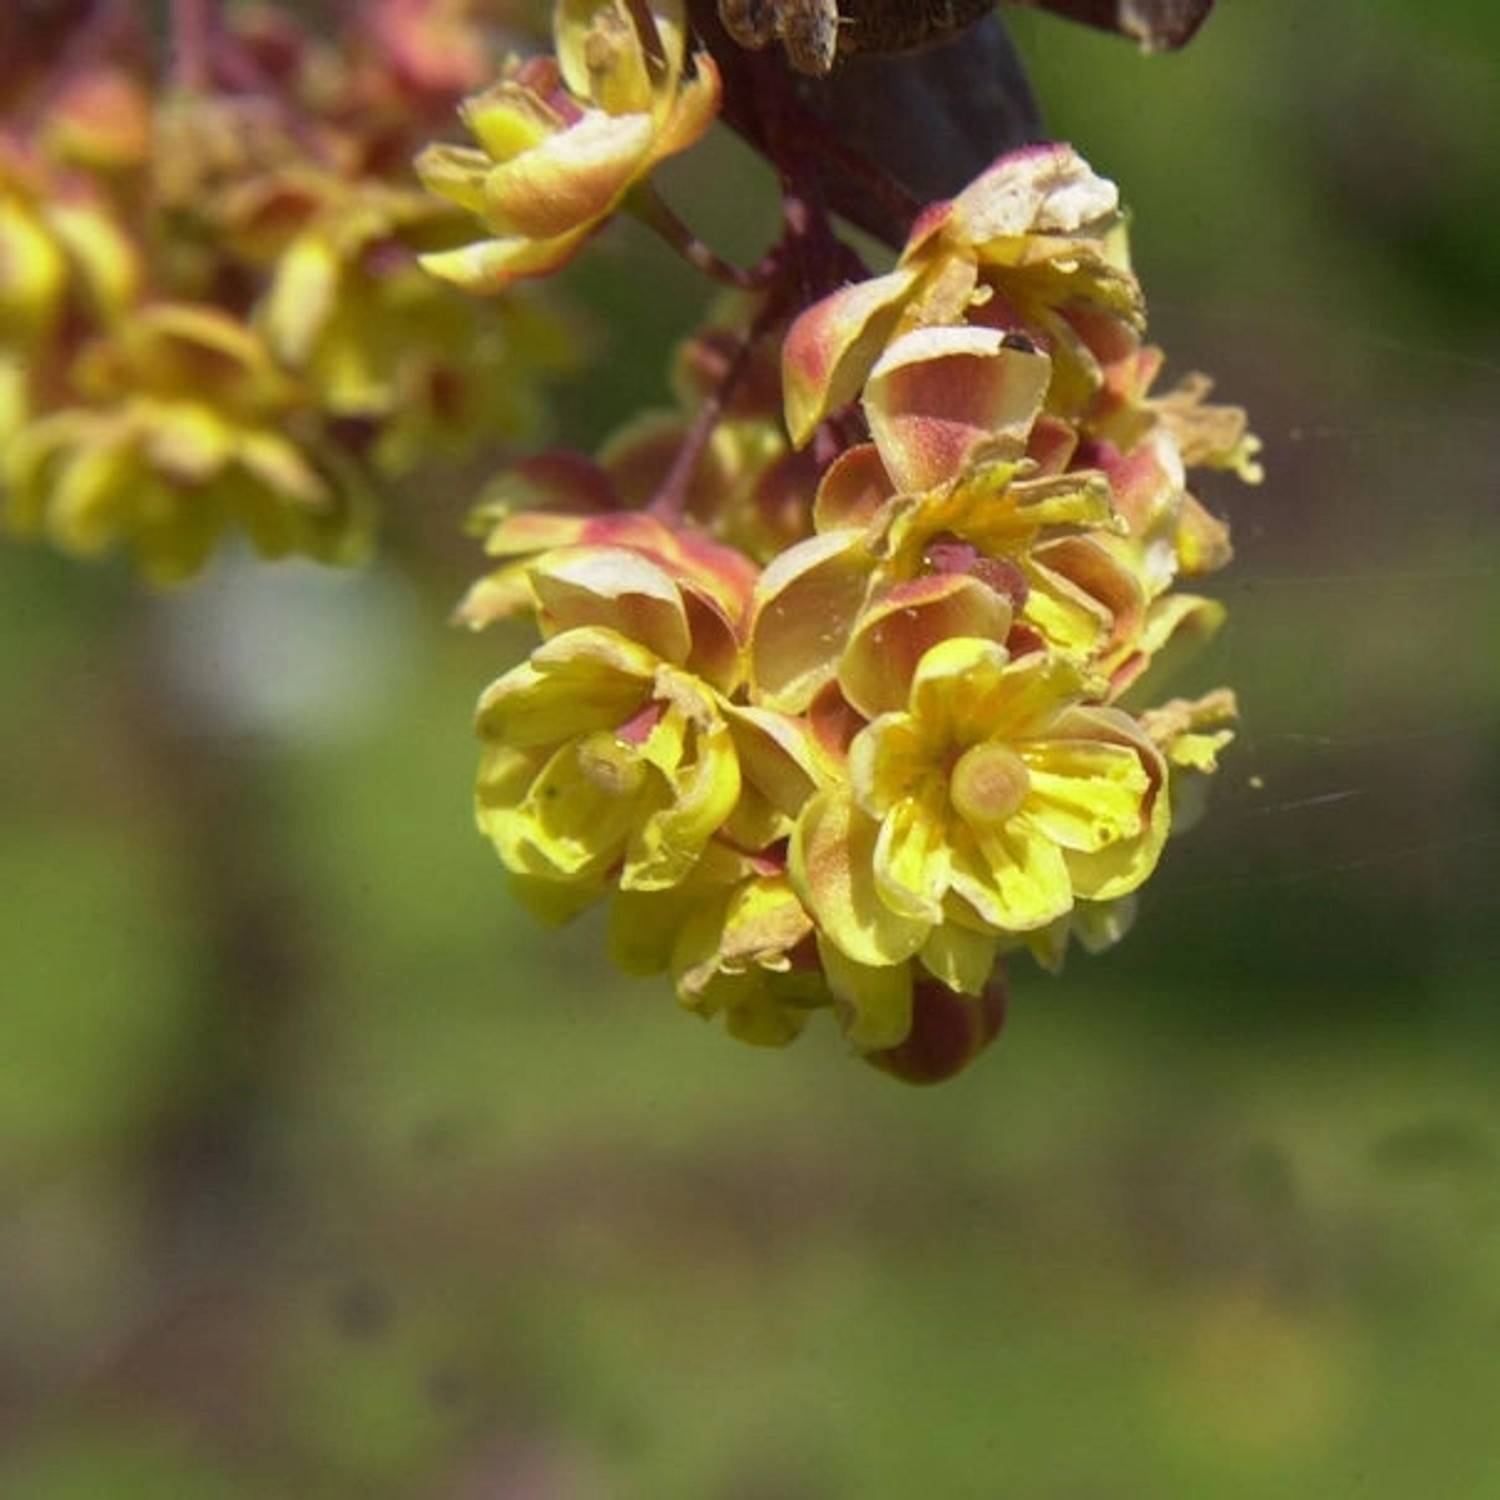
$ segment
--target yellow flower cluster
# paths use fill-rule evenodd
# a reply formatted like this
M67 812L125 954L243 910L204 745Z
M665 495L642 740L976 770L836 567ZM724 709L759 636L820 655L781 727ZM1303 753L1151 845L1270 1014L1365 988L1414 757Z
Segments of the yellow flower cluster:
M1161 695L1174 659L1218 628L1222 607L1176 586L1229 560L1228 532L1186 489L1188 466L1215 465L1258 477L1242 412L1206 404L1202 378L1153 396L1160 353L1142 344L1143 300L1128 261L1115 191L1067 147L1035 147L1004 157L957 197L922 214L892 271L839 289L778 330L746 317L737 391L686 469L663 434L688 442L702 412L636 422L593 462L558 454L519 467L478 515L498 568L474 587L459 614L471 626L530 611L544 639L530 660L496 680L480 702L479 820L530 905L557 921L607 898L611 949L629 971L670 973L684 1004L753 1042L782 1044L827 1007L856 1051L907 1079L950 1075L993 1037L1003 1016L1002 956L1022 946L1055 966L1071 938L1101 948L1125 931L1131 897L1152 874L1170 831L1174 783L1213 769L1235 709L1225 689L1190 702ZM680 385L691 407L736 334L719 327L690 344Z
M787 27L679 0L554 0L554 53L508 60L487 89L502 0L364 0L328 38L279 6L173 5L167 50L118 6L91 7L67 49L22 36L0 98L0 518L9 530L84 557L124 550L153 583L193 576L229 531L263 554L348 562L370 548L375 484L454 446L514 437L538 415L533 380L571 362L568 325L516 284L560 271L619 210L633 210L694 266L732 289L716 319L682 347L673 409L636 416L592 458L544 452L505 473L475 517L494 565L459 606L468 627L530 615L542 642L482 695L477 818L528 904L553 921L606 902L612 953L629 972L670 975L684 1005L753 1043L784 1044L825 1008L856 1052L903 1078L929 1080L955 1073L999 1032L1007 954L1026 948L1046 965L1117 940L1164 849L1181 780L1211 772L1235 714L1231 693L1165 697L1175 662L1219 628L1222 606L1180 585L1229 561L1228 530L1187 489L1195 466L1259 476L1242 412L1210 403L1202 376L1157 393L1162 354L1143 342L1145 316L1114 188L1063 145L1005 154L954 197L920 210L881 151L886 134L766 57L747 62L732 38L758 45ZM751 268L724 262L657 197L652 173L707 134L721 111L780 176L783 237ZM877 197L892 260L872 276L828 216L856 181ZM457 109L473 143L426 145ZM924 137L907 165L950 180Z
M477 307L421 270L419 256L458 244L467 220L423 191L409 164L418 144L484 74L487 24L476 0L370 0L358 27L324 40L282 9L233 10L215 23L192 67L159 68L148 36L118 33L28 83L0 134L0 515L10 531L85 557L123 548L152 582L171 583L199 570L225 529L242 533L260 554L348 561L367 553L373 530L372 481L405 473L435 453L529 432L539 414L536 375L570 363L572 339L558 315L514 298Z
M478 147L431 145L416 164L427 187L479 218L493 237L424 257L429 272L476 293L499 291L519 278L548 275L568 262L659 161L698 142L713 121L720 105L718 73L708 53L699 53L686 72L687 22L684 0L559 0L555 8L556 56L511 62L502 82L467 101L461 113Z

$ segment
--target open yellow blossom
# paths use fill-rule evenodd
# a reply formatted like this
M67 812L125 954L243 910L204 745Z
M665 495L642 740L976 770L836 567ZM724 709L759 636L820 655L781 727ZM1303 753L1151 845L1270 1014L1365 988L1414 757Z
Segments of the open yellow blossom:
M674 886L687 875L740 796L740 773L729 730L713 692L692 674L663 661L654 651L609 629L581 627L558 634L485 691L476 722L485 747L478 781L478 823L509 869L530 881L527 891L536 903L560 916L589 903L613 883L636 891Z
M477 806L480 825L535 906L562 918L597 899L611 883L629 891L659 891L684 882L715 835L732 830L746 846L785 835L815 779L809 736L769 716L733 706L725 695L737 682L737 655L724 650L726 623L694 588L644 553L620 546L585 545L549 551L533 564L531 585L545 642L528 660L496 681L481 698L477 719L483 750Z
M555 19L556 58L512 63L507 76L490 90L467 101L462 113L478 147L432 145L419 157L416 170L430 189L467 209L482 221L493 236L457 249L435 251L422 259L429 272L475 292L497 292L519 277L547 275L566 264L659 161L692 145L705 133L718 111L718 73L707 53L695 53L690 73L684 71L688 30L683 0L649 0L634 6L623 0L559 0Z
M912 680L906 708L879 716L855 737L849 752L849 786L812 799L792 844L792 868L800 889L826 936L854 961L880 966L919 952L935 930L950 922L999 935L1038 929L1068 912L1076 899L1105 900L1132 891L1152 873L1168 828L1165 762L1154 744L1127 715L1085 703L1090 686L1068 658L1038 651L1013 659L994 641L959 637L936 646L923 657Z

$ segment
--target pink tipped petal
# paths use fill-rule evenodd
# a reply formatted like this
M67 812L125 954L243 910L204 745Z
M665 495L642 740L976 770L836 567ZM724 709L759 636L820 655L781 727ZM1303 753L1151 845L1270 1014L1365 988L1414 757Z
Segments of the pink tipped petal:
M1034 549L1033 591L1028 603L1027 616L1035 620L1052 643L1081 655L1107 660L1117 648L1139 636L1146 611L1145 593L1138 577L1107 545L1093 536L1065 537ZM1054 613L1051 622L1044 620L1046 610Z
M647 115L611 116L592 112L571 128L555 134L534 149L492 170L485 182L486 217L497 233L551 240L609 215L638 172L653 138L654 124Z
M804 720L754 707L729 706L725 709L745 783L753 787L784 816L797 816L816 789L832 779L834 768Z
M1011 626L1012 608L1006 599L978 579L965 574L934 574L893 586L870 601L857 622L839 666L839 683L848 701L869 719L904 706L917 665L931 648L952 637L978 637L1003 642Z
M680 589L689 631L689 652L685 662L688 669L721 691L727 693L734 691L743 679L743 647L735 623L718 600L694 583L684 582Z
M897 492L881 460L879 452L874 443L863 443L845 450L825 471L819 484L814 505L813 518L815 530L823 532L844 528L862 528L871 522L882 505Z
M805 445L826 414L853 400L895 328L906 298L920 274L915 270L898 270L835 292L800 315L789 330L783 349L783 378L787 428L795 445Z
M976 449L984 446L1013 459L1020 457L1050 379L1050 363L1043 355L1005 346L1000 331L979 327L925 328L898 338L886 351L870 374L864 397L864 409L882 459L898 490L912 492L935 488L961 472Z
M582 548L550 555L533 571L532 583L540 606L539 622L546 637L581 626L595 625L613 629L665 660L681 664L688 654L690 639L687 616L678 587L665 571L637 553L617 548Z
M840 531L809 538L781 555L766 569L757 588L750 639L752 675L764 706L795 712L805 708L819 688L833 678L851 626L868 587L871 563L860 532Z
M919 949L932 924L894 912L879 896L873 871L879 824L858 811L846 789L835 787L816 794L805 807L794 831L789 850L789 869L798 892L825 937L842 955L858 964L881 967L900 963Z

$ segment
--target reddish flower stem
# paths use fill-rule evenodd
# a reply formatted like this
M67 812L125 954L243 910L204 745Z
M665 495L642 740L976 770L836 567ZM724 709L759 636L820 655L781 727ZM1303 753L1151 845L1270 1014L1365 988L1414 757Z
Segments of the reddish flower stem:
M746 335L715 389L710 393L697 413L668 472L647 508L648 512L670 527L680 524L685 514L692 479L701 458L728 404L744 376L753 353L768 326L764 311Z
M625 203L638 219L654 231L692 266L722 284L737 290L756 290L766 285L767 275L761 267L749 270L723 259L687 226L661 198L650 181L643 181L632 189Z
M193 90L205 90L211 86L215 38L218 29L217 0L170 0L170 33L175 72L183 84Z

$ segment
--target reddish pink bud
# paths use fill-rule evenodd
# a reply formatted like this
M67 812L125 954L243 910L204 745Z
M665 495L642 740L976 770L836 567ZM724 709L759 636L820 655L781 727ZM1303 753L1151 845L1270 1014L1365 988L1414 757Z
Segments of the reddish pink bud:
M997 968L984 992L977 997L957 993L933 978L920 976L913 985L911 1031L899 1045L867 1054L866 1060L903 1081L918 1084L938 1083L955 1076L996 1039L1004 1024L1009 996L1002 969Z

